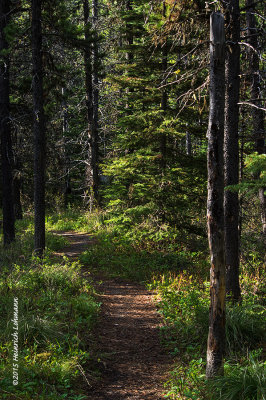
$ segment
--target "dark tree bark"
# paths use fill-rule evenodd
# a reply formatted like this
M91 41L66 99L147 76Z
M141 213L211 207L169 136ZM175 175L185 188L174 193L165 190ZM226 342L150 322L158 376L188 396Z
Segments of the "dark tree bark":
M133 62L134 56L132 51L130 47L133 45L134 39L132 31L132 28L128 22L126 25L126 40L127 44L129 47L129 49L127 53L127 60L130 65ZM126 11L131 12L132 10L132 0L126 0Z
M207 358L206 377L210 378L223 372L223 362L225 339L225 262L224 239L224 212L223 208L224 188L224 175L223 150L224 128L225 76L225 55L224 18L222 14L218 12L211 15L210 28L210 108L208 132L208 190L207 213L208 236L211 260L210 281L210 293L211 299L209 323L209 331L207 349Z
M99 60L98 37L97 31L98 27L97 25L98 21L98 0L92 0L93 27L95 32L95 38L92 49L93 65L92 83L93 87L93 114L92 147L92 154L93 176L93 191L96 202L99 202L99 171L98 167L99 159L99 150L98 146L99 136L99 80L98 76Z
M88 125L88 157L86 171L86 186L89 192L88 194L90 207L92 211L93 199L94 176L93 159L92 139L93 135L93 94L92 71L92 54L91 41L90 18L89 0L83 0L84 25L84 30L86 43L86 47L84 51L85 82L86 94L87 121Z
M63 185L64 203L64 208L66 209L69 203L69 196L71 192L70 177L69 168L70 162L67 149L67 141L66 136L68 129L68 109L65 97L65 88L62 88L62 98L63 96L62 105L63 127L63 147L62 151L63 161L63 165L64 181Z
M239 46L240 36L240 19L239 0L230 0L225 11L226 18L227 36L228 45L226 49L225 78L226 87L225 100L225 121L224 138L225 186L234 185L239 183L239 153L238 134L239 112L239 85L240 63L240 50ZM226 268L226 291L229 298L233 301L239 301L241 295L239 281L239 202L238 193L226 190L224 196L225 230L225 246Z
M167 38L166 40L162 47L162 72L164 76L165 74L167 69L168 59L168 55ZM165 169L166 165L166 153L167 139L166 134L163 133L161 137L161 148L162 164L162 168ZM164 115L167 109L167 91L165 86L162 90L161 107L162 110ZM166 5L164 0L163 2L163 16L165 19L166 15Z
M33 92L33 114L34 146L34 185L35 229L35 242L34 247L37 255L42 256L45 246L45 155L46 151L45 134L45 127L43 101L43 76L42 53L42 33L41 12L42 0L32 0L32 50L33 72L33 80L32 84Z
M2 169L2 184L3 198L2 202L3 206L3 224L4 244L7 245L15 240L14 213L12 174L12 163L13 159L11 135L10 114L9 89L9 68L8 43L5 34L5 29L8 24L9 20L10 4L9 0L1 0L0 5L0 127L1 147Z
M94 29L94 40L92 43L92 35L90 19L90 15L89 0L83 0L83 5L84 19L86 46L84 53L85 75L86 97L88 132L88 160L86 172L86 179L89 192L88 194L89 198L90 210L91 212L94 204L99 202L99 181L98 160L99 156L98 141L98 113L99 101L98 78L98 47L96 29L97 31L98 9L98 0L93 0L92 5L92 26Z
M191 136L190 132L187 131L186 134L186 153L188 156L192 156L192 147Z
M252 82L251 83L251 100L254 102L256 106L261 107L261 80L262 82L259 63L259 51L258 32L255 13L256 13L254 1L250 0L246 0L246 15L248 31L248 41L253 49L249 49L250 70ZM255 144L255 150L260 154L265 154L265 143L264 120L263 110L255 107L251 107L251 110L253 122L253 133ZM259 193L259 197L261 209L262 230L265 240L266 234L266 199L264 194L265 188L260 188Z
M21 189L22 185L21 170L21 165L19 160L17 156L14 163L14 172L13 183L14 203L14 208L15 220L19 220L23 219L23 213L21 201Z

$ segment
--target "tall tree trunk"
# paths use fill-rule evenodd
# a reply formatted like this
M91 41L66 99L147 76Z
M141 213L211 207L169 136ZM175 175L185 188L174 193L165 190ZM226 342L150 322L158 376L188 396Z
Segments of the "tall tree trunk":
M9 20L10 4L9 0L1 0L0 5L0 126L1 148L2 167L3 215L3 224L4 244L7 245L15 240L14 213L13 191L12 178L12 158L13 158L11 137L10 114L9 89L9 56L7 55L8 47L8 43L5 34L5 30L8 24Z
M192 156L192 148L191 135L189 131L187 131L186 134L186 153L188 156Z
M160 135L160 146L161 160L160 165L162 180L160 184L161 195L159 200L159 204L162 224L164 223L166 218L165 207L165 199L167 195L166 190L165 179L164 179L166 167L167 138L166 134L163 131ZM162 43L162 49L161 47L162 56L162 60L161 65L163 82L166 84L165 74L167 70L168 60L168 48L167 37L164 43ZM163 113L163 118L166 118L166 115L168 99L166 87L163 87L161 97L161 109ZM163 7L162 12L162 16L165 20L166 16L166 4L164 0L162 6Z
M88 161L86 174L87 176L87 183L89 190L89 198L90 210L91 212L94 205L99 202L99 170L98 166L99 158L98 138L99 124L99 114L98 107L99 109L98 68L98 37L97 32L98 10L98 0L92 0L92 25L95 37L92 46L90 44L91 38L89 0L84 0L83 3L84 16L85 34L85 38L87 42L85 51L84 51L86 95L88 131Z
M71 192L70 179L69 166L70 162L67 149L67 140L66 135L68 131L68 110L66 101L65 96L65 88L62 88L62 95L63 101L62 99L63 132L63 146L62 150L63 164L63 172L64 178L63 187L64 203L64 207L66 210L69 202L69 197L68 197Z
M126 59L128 64L132 64L134 59L134 55L132 50L132 46L134 42L134 38L131 24L130 24L127 19L126 24L126 45L128 46L128 50L126 54ZM130 93L134 92L133 88L128 87L127 89L126 87L127 100L125 108L127 109L127 113L130 114L132 113L132 108L130 98ZM132 0L126 0L125 7L126 12L130 14L126 15L131 15L133 9L132 6ZM130 75L131 71L130 69L130 73L128 70L126 74Z
M256 3L252 0L246 0L246 4L247 10L246 15L248 31L248 42L254 49L249 49L250 71L252 79L251 88L251 99L255 104L256 106L261 107L261 83L262 79L260 75L259 61L259 57L258 53L259 49L258 36L258 31L256 22L255 9ZM260 154L265 154L265 143L264 120L263 110L258 108L252 107L251 110L253 122L253 133L255 144L255 150ZM259 191L259 197L261 209L261 216L264 240L266 236L266 199L264 194L265 188L261 188Z
M90 15L89 0L83 0L84 24L84 30L85 34L86 46L84 52L85 79L86 97L87 118L88 128L88 156L86 172L86 185L89 191L88 195L89 199L90 211L92 211L93 204L94 200L95 175L94 158L94 142L93 137L94 133L93 124L93 91L92 68L92 56L91 33Z
M209 323L209 331L207 349L207 358L206 377L210 378L223 372L223 362L225 339L225 262L224 239L224 213L223 209L224 187L224 175L223 150L224 128L225 64L225 54L224 19L222 13L216 12L211 15L210 26L210 107L208 134L208 190L207 213L208 236L211 260L210 281L210 293L211 299Z
M45 246L45 154L46 150L45 139L45 127L43 101L43 76L42 53L42 33L41 12L42 0L32 0L32 49L33 71L33 81L32 85L33 91L33 117L34 121L33 125L34 135L34 200L35 214L34 218L35 228L35 241L34 248L37 255L42 256Z
M133 53L131 47L133 45L134 39L131 26L127 21L126 26L126 41L129 48L128 52L127 53L127 60L130 65L133 61L133 57L134 59ZM127 12L131 12L132 10L132 0L126 0L126 10Z
M167 70L167 66L168 62L167 57L168 59L168 54L167 37L165 42L162 46L162 72L163 76L164 76ZM166 152L167 138L165 133L162 133L161 140L161 148L162 164L162 168L165 169L166 163L166 159L165 161L166 156ZM165 86L162 90L161 104L161 108L164 114L166 113L167 107L167 91ZM163 18L166 18L166 5L164 0L163 3Z
M93 89L93 111L92 150L93 177L93 192L95 200L98 204L99 200L99 170L98 166L99 160L99 150L98 146L99 136L99 80L98 75L99 61L98 38L97 30L98 28L98 0L93 0L92 3L93 27L95 32L95 38L92 49L93 65L92 83Z
M230 0L225 11L226 21L228 46L226 50L225 77L226 88L225 99L225 119L224 140L225 186L234 185L239 184L239 152L238 135L239 113L239 85L240 63L240 50L239 46L240 36L240 19L239 0ZM239 222L239 204L238 193L226 190L224 196L225 230L225 247L226 269L226 291L229 298L236 302L240 300L239 269L239 234L238 230Z
M21 201L21 189L22 185L21 170L21 164L20 160L18 156L15 157L14 168L13 186L14 200L14 208L15 220L19 220L23 219L23 213Z

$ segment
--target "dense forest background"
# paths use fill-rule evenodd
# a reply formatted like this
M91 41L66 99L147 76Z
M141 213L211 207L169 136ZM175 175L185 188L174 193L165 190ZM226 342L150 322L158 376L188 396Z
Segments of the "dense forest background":
M40 256L52 240L45 231L59 227L77 229L87 227L99 238L103 247L97 246L83 254L83 262L94 265L96 259L101 268L113 268L118 275L148 282L161 296L161 309L172 328L165 329L168 345L173 354L178 352L174 338L183 328L183 351L189 353L183 319L176 310L180 307L195 309L190 328L195 334L188 370L179 365L178 374L186 376L190 389L176 383L169 390L169 396L203 396L198 390L195 376L205 365L201 357L205 342L198 346L202 308L208 309L205 280L209 274L209 255L206 223L208 128L210 80L210 12L221 10L225 17L226 59L225 82L225 219L227 274L227 293L230 301L228 318L239 319L229 330L234 362L245 368L249 361L261 369L261 331L259 327L262 318L263 272L266 226L265 195L265 150L263 77L264 73L265 19L263 1L229 1L123 0L119 1L92 0L56 0L50 1L2 0L0 7L0 98L2 180L0 186L3 211L3 240L7 246L16 239L18 243L25 233L35 231L35 245L30 237L28 250ZM243 331L248 319L254 317L253 327L246 337ZM246 348L255 350L251 358L240 364ZM3 250L3 264L18 263ZM198 295L202 300L197 310L195 300ZM174 274L185 270L182 279ZM255 398L264 399L266 394L262 392ZM20 246L14 253L24 252ZM242 353L236 344L239 339ZM31 218L35 215L34 229ZM189 297L190 290L196 298Z

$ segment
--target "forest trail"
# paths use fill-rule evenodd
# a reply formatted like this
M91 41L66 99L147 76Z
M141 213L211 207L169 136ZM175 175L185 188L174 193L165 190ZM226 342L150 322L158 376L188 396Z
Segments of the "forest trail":
M159 332L162 320L156 311L152 293L146 290L144 286L138 284L117 279L113 279L103 276L92 276L95 287L102 305L101 316L95 332L97 340L97 349L103 356L102 365L103 363L102 379L89 389L87 400L163 400L163 384L166 380L171 364L171 359L165 353L160 343ZM88 245L95 243L95 239L91 235L72 232L59 232L70 241L70 245L63 249L63 253L57 253L57 255L65 255L75 260L81 252L85 251Z

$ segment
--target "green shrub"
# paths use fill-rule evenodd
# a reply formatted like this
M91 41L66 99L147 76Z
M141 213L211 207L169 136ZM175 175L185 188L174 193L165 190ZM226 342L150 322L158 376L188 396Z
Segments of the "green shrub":
M259 361L257 356L250 353L248 357L244 362L235 364L225 363L225 375L217 378L210 382L210 392L213 394L210 399L217 400L266 400L266 363Z

